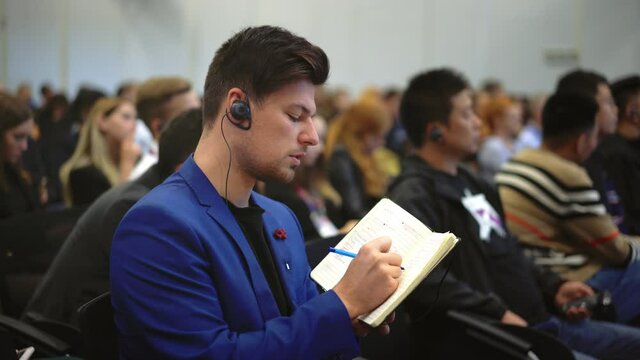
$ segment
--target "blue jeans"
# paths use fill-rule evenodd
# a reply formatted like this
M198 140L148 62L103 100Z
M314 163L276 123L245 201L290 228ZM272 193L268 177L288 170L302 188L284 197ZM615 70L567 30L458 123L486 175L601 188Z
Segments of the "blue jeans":
M571 349L577 352L576 357L579 359L583 358L580 353L598 358L621 360L635 360L640 359L640 329L625 325L598 321L589 319L578 321L572 321L561 319L553 316L544 322L531 326L535 329L549 333L555 336Z
M623 323L627 323L640 315L640 260L634 258L626 267L622 268L605 267L601 269L589 279L585 283L598 290L607 290L612 293L613 304L615 305L617 316L617 322Z

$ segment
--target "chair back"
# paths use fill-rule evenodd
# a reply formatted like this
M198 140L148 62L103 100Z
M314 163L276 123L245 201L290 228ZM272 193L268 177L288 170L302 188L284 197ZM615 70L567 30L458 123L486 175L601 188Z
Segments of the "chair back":
M84 344L83 349L86 360L115 360L118 358L117 337L117 333L114 321L114 316L110 293L108 292L95 298L83 305L78 309L78 318Z

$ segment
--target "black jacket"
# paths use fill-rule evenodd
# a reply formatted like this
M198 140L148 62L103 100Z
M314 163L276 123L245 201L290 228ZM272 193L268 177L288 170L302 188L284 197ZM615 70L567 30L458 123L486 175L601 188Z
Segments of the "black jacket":
M367 197L364 187L364 180L363 175L355 161L344 146L339 145L331 155L327 165L327 172L331 184L338 192L342 199L342 213L345 219L361 219L375 203L375 201Z
M156 164L135 181L119 185L107 191L94 202L80 218L68 237L31 298L23 316L27 320L49 319L77 326L77 308L88 301L109 290L109 259L112 237L123 216L135 203L154 187L160 184L164 179Z
M432 311L433 316L441 315L449 309L463 310L494 319L499 320L508 308L532 324L545 320L549 315L545 307L545 297L550 303L563 280L557 275L535 267L523 255L515 238L506 231L503 213L497 193L493 187L474 176L463 168L459 168L455 177L433 169L418 156L410 156L403 163L402 173L390 186L389 197L437 232L451 231L461 239L454 251L441 264L412 294L405 303L406 310L414 321L423 316L434 301L439 284L447 266L452 261L449 273L439 289L439 298ZM489 241L481 240L479 224L461 202L466 189L473 195L483 193L487 200L499 215L503 231L502 235L491 229ZM436 321L425 319L423 326L438 326Z

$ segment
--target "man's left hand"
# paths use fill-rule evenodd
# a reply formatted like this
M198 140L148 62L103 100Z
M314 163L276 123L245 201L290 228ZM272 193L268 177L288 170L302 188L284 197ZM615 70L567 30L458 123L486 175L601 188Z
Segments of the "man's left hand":
M593 289L584 283L576 281L567 281L560 286L555 296L555 303L558 308L561 308L567 302L583 298L594 294ZM577 308L573 307L568 309L564 315L572 319L578 319L587 317L591 315L590 310L585 308Z

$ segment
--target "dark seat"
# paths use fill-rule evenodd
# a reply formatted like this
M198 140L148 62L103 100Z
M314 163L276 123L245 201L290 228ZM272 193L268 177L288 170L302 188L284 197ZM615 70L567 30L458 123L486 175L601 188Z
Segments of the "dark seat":
M15 357L15 349L25 348L32 345L36 351L35 355L39 357L66 356L64 355L73 354L73 350L69 344L50 334L34 327L22 321L2 315L0 315L0 354L0 358L5 359L8 351L12 351Z
M117 337L117 333L114 321L110 293L108 292L101 295L81 306L78 310L78 318L84 345L84 358L87 360L114 360L118 358Z
M472 315L452 310L447 313L448 324L445 337L439 359L446 359L471 358L510 359L571 360L575 359L571 351L562 343L552 336L530 328L490 322Z
M83 207L48 212L44 211L19 215L0 221L0 233L2 237L0 244L0 301L3 314L15 318L19 317L38 284L78 219L87 208Z

